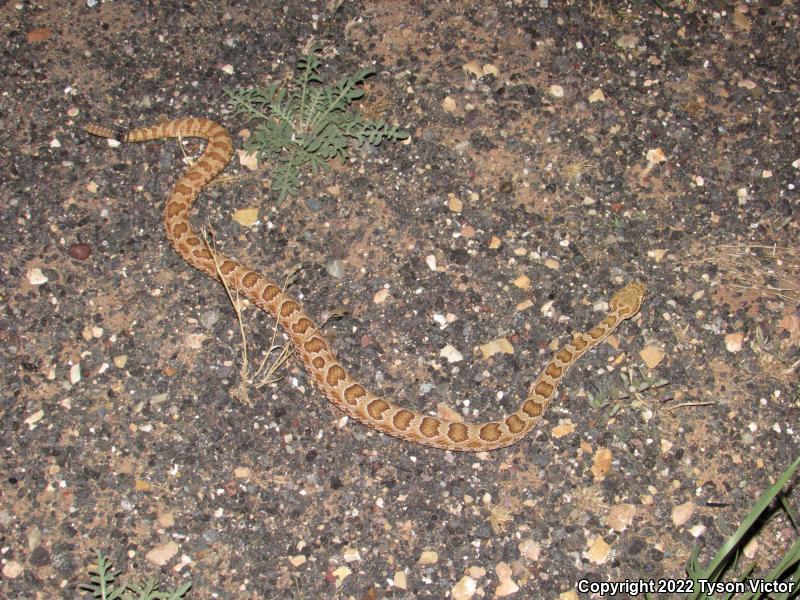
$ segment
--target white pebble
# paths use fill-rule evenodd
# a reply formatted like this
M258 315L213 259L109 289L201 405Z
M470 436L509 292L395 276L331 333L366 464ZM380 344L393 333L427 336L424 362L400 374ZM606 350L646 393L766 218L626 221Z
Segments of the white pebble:
M81 380L81 376L80 365L79 363L73 365L70 369L70 383L74 384Z
M32 285L41 285L47 282L48 279L39 268L35 268L28 270L27 275L28 282Z
M448 360L448 362L453 363L463 360L463 355L456 348L449 344L448 344L440 350L440 356Z

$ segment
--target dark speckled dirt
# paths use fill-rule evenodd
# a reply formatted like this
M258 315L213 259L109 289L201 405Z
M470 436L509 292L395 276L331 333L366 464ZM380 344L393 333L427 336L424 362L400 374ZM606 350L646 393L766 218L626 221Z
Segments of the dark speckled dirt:
M705 560L798 451L799 285L798 5L789 1L584 3L551 2L343 3L336 11L320 2L229 9L212 2L10 2L2 7L0 182L0 408L0 550L2 599L74 598L97 547L126 572L194 583L189 598L468 598L473 581L479 597L575 598L578 581L680 576L694 544ZM362 382L420 410L458 410L470 420L513 410L556 342L599 321L611 294L629 279L643 279L651 292L640 315L578 364L540 426L518 445L487 455L456 455L403 443L341 419L293 359L278 370L279 382L242 394L239 329L224 290L185 265L166 243L160 222L161 202L185 164L175 141L113 147L82 132L87 121L125 127L190 115L214 118L232 130L239 148L246 123L228 112L222 89L291 77L294 58L315 41L324 47L324 76L334 79L375 63L362 108L409 129L411 142L358 151L277 209L265 185L270 170L249 171L235 158L222 181L205 190L195 220L212 225L221 248L277 278L302 262L295 291L319 318L343 307L352 314L325 326L341 358ZM618 386L620 371L638 367L670 384L595 410L586 395L598 388ZM750 551L766 567L795 539L788 522L777 518ZM252 357L269 345L273 323L248 307L243 311ZM249 229L230 219L234 210L258 206L260 222ZM484 358L481 346L504 337L514 352ZM449 344L465 357L452 363L439 353ZM165 552L165 565L154 564L153 550Z

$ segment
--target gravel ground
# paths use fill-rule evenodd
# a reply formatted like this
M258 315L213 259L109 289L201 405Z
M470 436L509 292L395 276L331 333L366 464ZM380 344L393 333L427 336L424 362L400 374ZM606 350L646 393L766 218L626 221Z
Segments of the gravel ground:
M99 548L129 577L156 577L170 587L192 580L188 598L581 598L580 581L611 582L632 578L680 578L694 546L705 562L737 526L757 497L797 455L800 334L798 4L785 0L592 2L335 2L249 3L249 8L213 2L19 2L1 6L3 38L0 161L0 333L2 477L0 484L0 598L76 598ZM324 79L334 80L373 65L359 109L406 128L411 140L362 149L320 176L305 175L301 193L276 207L268 163L252 171L237 158L199 200L194 221L212 226L220 248L278 279L301 264L293 290L319 319L343 308L351 314L324 326L343 363L367 386L416 409L484 420L514 409L556 345L601 320L613 291L635 278L648 284L643 311L575 366L539 426L518 445L487 454L455 454L403 443L348 420L325 400L296 359L279 365L276 381L259 390L242 384L242 335L224 289L187 266L167 244L160 219L162 199L201 144L194 140L113 147L82 132L89 121L127 128L185 116L211 117L229 128L241 149L247 123L227 107L224 88L290 80L296 57L318 43ZM771 520L745 553L764 571L798 538L783 516ZM251 363L271 345L274 324L249 305L242 311ZM242 208L259 208L258 222L245 227L231 217ZM629 393L620 376L628 373L640 390Z

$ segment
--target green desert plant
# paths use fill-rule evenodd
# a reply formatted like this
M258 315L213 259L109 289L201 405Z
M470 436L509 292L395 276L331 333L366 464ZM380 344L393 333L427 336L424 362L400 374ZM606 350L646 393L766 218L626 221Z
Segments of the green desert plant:
M285 87L276 83L261 87L224 90L235 115L244 114L249 122L257 119L259 123L245 145L246 149L257 153L259 161L278 158L272 174L271 190L278 193L278 205L290 194L295 195L299 189L301 168L309 167L315 175L319 170L328 168L327 162L336 158L347 160L349 143L352 139L358 145L368 144L377 145L386 140L396 141L408 138L408 133L388 124L383 120L371 121L355 111L349 110L349 106L364 95L362 85L367 77L375 73L373 68L364 68L332 85L325 85L319 74L320 61L316 49L298 59L296 65L301 74L296 83Z
M143 585L136 584L116 585L115 581L121 572L114 569L113 565L109 559L102 554L99 550L95 550L97 557L97 563L95 569L90 571L90 582L79 586L79 590L91 593L91 597L100 600L183 600L191 587L191 582L187 582L172 591L160 591L156 581L150 580Z
M800 597L800 539L796 539L778 563L765 573L752 578L758 566L754 563L740 570L739 560L744 548L757 532L760 526L779 510L783 509L796 533L800 527L798 518L788 501L784 489L800 466L800 456L782 474L776 482L762 493L738 528L719 549L707 565L703 566L699 561L699 548L694 548L686 567L687 576L692 582L692 592L685 596L685 600L710 600L734 598L741 600L757 600L761 598L769 598L773 600L788 600ZM726 577L727 573L739 571L737 578ZM649 593L644 596L649 600L655 596Z
M593 385L595 391L586 391L588 399L593 409L598 410L609 408L609 416L614 416L622 406L622 401L631 399L640 400L643 393L662 388L668 385L668 381L653 374L649 374L640 368L637 373L634 369L623 370L619 372L621 384L607 382L597 385Z

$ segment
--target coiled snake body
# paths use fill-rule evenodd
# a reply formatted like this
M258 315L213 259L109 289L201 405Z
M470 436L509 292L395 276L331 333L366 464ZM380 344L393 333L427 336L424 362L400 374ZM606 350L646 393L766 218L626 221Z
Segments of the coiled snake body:
M194 137L207 139L207 145L201 157L180 178L167 198L164 219L167 237L178 254L190 265L214 279L222 277L229 289L234 290L274 317L288 334L309 374L330 401L349 416L374 429L410 442L456 451L487 451L514 444L528 434L538 421L553 398L558 384L578 358L605 339L620 323L638 313L645 293L644 285L636 282L630 283L611 297L609 314L589 332L575 334L573 340L558 350L530 388L526 398L517 411L499 420L476 424L457 422L426 415L397 405L387 399L376 396L352 378L338 360L325 338L298 302L267 277L220 253L216 253L216 261L189 222L190 209L203 188L225 168L233 153L232 140L227 130L215 122L200 118L186 118L121 133L107 127L88 125L85 130L91 134L124 142L138 142L165 138Z

